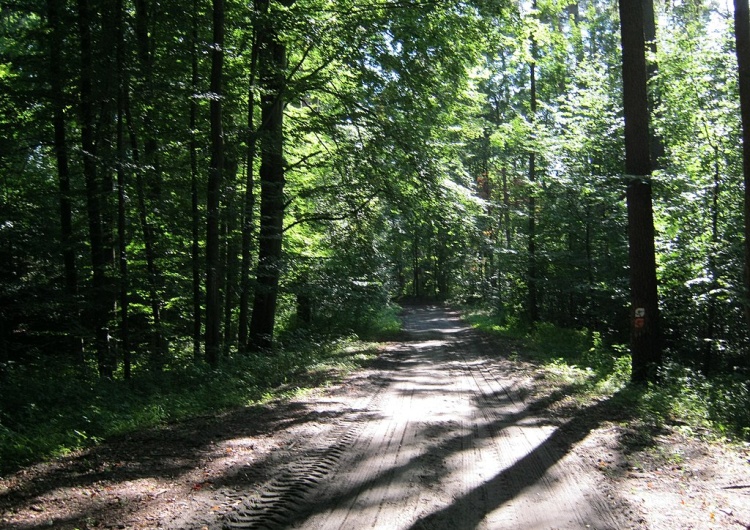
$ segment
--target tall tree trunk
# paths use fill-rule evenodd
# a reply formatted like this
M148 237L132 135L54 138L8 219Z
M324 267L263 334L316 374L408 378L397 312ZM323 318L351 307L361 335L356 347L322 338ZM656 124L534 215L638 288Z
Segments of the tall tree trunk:
M413 296L418 298L422 295L420 287L421 281L420 275L419 252L419 239L416 224L415 225L414 233L412 241L412 267L413 281L412 292Z
M226 352L229 347L235 340L236 335L234 331L233 316L236 304L238 269L239 264L238 255L240 248L237 230L238 209L236 205L237 199L237 191L234 185L228 186L225 194L228 198L225 205L226 219L226 236L225 240L226 256L224 267L225 272L223 276L224 284L224 322L223 326L224 332L223 343ZM230 158L225 163L225 180L235 182L237 177L238 165L237 161Z
M142 170L140 150L130 107L130 99L127 91L124 97L124 111L127 122L133 161L135 166L137 207L139 223L143 234L144 246L149 284L149 298L153 323L152 336L153 363L158 367L163 363L164 348L161 319L161 303L157 288L157 279L158 274L155 259L153 227L149 221L144 180Z
M209 170L207 196L206 275L206 359L210 366L218 366L221 345L221 316L219 267L220 269L220 198L224 158L224 148L222 120L222 104L221 99L222 89L224 34L224 0L213 0L213 36L210 90L213 95L210 102L211 144L211 157Z
M530 189L528 201L528 253L527 286L528 291L527 308L529 322L534 323L539 320L538 297L536 246L536 156L535 147L532 147L529 157L528 177L530 184ZM537 45L535 40L532 36L531 41L530 88L530 116L529 120L533 127L536 120L537 105L536 84L536 67ZM536 7L536 1L533 6Z
M597 325L595 316L596 312L594 300L595 269L594 264L594 251L592 241L592 228L593 218L591 203L586 199L585 214L585 243L586 265L586 274L587 284L585 292L586 294L586 304L585 325L590 328L596 330Z
M286 65L286 49L268 15L268 0L258 0L259 13L264 19L262 35L264 42L260 49L261 80L264 90L261 100L262 122L259 133L261 144L261 163L260 170L261 196L258 257L255 293L249 335L249 341L254 349L268 348L272 345L277 303L278 289L282 263L282 250L284 199L283 132L283 95Z
M60 20L61 0L47 0L48 22L50 29L50 69L51 101L53 109L54 149L57 166L60 203L60 221L65 290L71 305L71 320L77 325L79 320L78 293L78 275L76 265L73 232L69 160L64 109L66 105L63 85L62 54L64 39ZM83 364L83 343L79 336L71 340L72 352L79 364Z
M246 185L245 189L242 234L241 265L238 334L238 346L241 351L247 349L248 343L249 308L250 294L251 289L249 273L252 263L252 240L254 220L255 195L254 186L254 163L256 151L256 134L254 122L255 106L255 81L256 77L258 52L260 39L259 32L259 25L256 19L254 24L249 81L248 87L247 134Z
M135 29L137 54L140 65L140 81L138 89L140 97L145 103L142 107L142 132L143 144L141 166L137 181L139 207L144 239L149 287L149 301L151 308L153 324L152 335L152 362L157 368L163 364L167 346L164 337L161 313L162 302L160 292L161 276L157 262L157 233L148 212L160 209L154 206L160 200L161 180L158 157L158 145L154 124L154 106L153 52L152 48L153 36L150 32L150 21L149 4L147 0L135 0Z
M148 189L150 199L158 200L160 196L161 180L158 156L158 143L155 128L155 106L153 100L155 96L155 87L153 69L153 46L154 38L152 34L155 26L151 22L152 13L148 10L150 6L148 0L135 0L135 28L137 55L140 63L140 75L139 96L144 100L142 122L144 175ZM155 1L152 6L159 5Z
M124 65L125 61L125 47L123 29L123 0L117 0L115 18L117 46L116 54L117 98L116 147L117 154L118 228L118 254L120 293L119 297L120 309L120 337L122 350L123 368L123 377L129 380L131 376L131 354L129 320L129 278L127 248L127 219L126 215L127 201L125 174L125 152L124 123L125 93L128 89L125 85Z
M127 248L127 222L126 215L127 201L125 187L125 171L121 162L117 169L118 209L118 255L120 287L119 291L120 317L120 335L123 365L123 375L124 379L130 379L132 366L129 321L129 278ZM117 118L117 136L118 152L123 156L120 160L124 159L123 119L121 106Z
M115 368L111 353L108 328L112 307L110 303L111 290L107 276L108 259L104 241L102 221L102 206L101 187L98 180L96 162L96 149L95 145L92 79L94 68L92 57L91 12L88 0L78 0L78 18L81 60L80 92L81 138L83 157L83 170L86 188L86 197L92 270L92 290L90 304L91 320L94 330L98 370L101 377L112 378Z
M99 45L92 50L94 68L96 68L96 77L92 78L94 89L93 101L97 104L99 110L95 120L94 137L98 178L101 187L100 192L101 214L104 249L108 263L107 267L112 273L112 286L114 290L116 211L115 175L116 147L116 123L112 118L116 113L117 90L116 85L117 72L114 55ZM98 0L92 13L97 13L102 35L107 35L110 39L116 32L115 8L115 0ZM112 303L115 303L116 291L112 291Z
M65 101L63 86L62 58L63 36L60 19L61 0L48 0L48 22L51 30L50 53L50 71L51 97L53 109L54 142L55 154L57 165L60 196L60 216L65 285L68 294L73 297L77 295L78 283L73 244L72 215L70 188L70 178L64 109Z
M505 230L505 248L509 250L512 246L512 233L510 221L510 193L508 183L508 175L507 166L504 161L501 172L502 177L503 209L503 222Z
M200 358L200 354L202 339L201 330L202 326L201 317L201 274L200 251L200 220L198 186L198 147L196 138L198 106L196 98L192 97L190 101L190 116L189 120L190 134L189 150L190 154L191 182L191 204L192 236L191 253L192 275L193 305L193 330L192 334L193 348L193 356L196 363ZM192 25L191 74L191 83L194 95L199 93L198 48L198 5L197 0L193 0Z
M715 354L715 334L717 314L716 307L717 306L715 292L719 285L719 270L716 257L719 241L719 202L721 190L720 155L718 145L713 145L714 153L714 171L711 198L711 246L709 251L707 268L711 279L708 296L703 340L702 365L703 373L708 376L715 368L716 363Z
M744 255L745 259L744 268L744 301L745 315L748 326L750 327L750 11L748 7L748 0L734 0L735 14L735 27L736 49L738 64L739 89L743 143L744 206Z
M633 382L644 382L656 379L658 369L661 365L661 345L660 334L651 189L651 162L649 152L649 124L647 78L645 51L643 6L642 0L620 0L619 5L621 22L626 161L628 229L631 300L631 332L632 378Z
M227 187L222 186L220 205L220 213L219 236L220 247L219 254L219 267L217 276L219 285L219 298L218 302L224 317L226 308L227 284L226 279L227 275L228 253L229 240L228 233L228 224L230 215L229 210L231 207L233 198L228 195ZM222 335L220 341L222 352L226 354L226 348L229 346ZM228 173L226 170L227 163L225 158L222 180L227 181ZM222 320L221 331L227 330L223 326L224 320Z
M656 33L656 22L653 0L642 0L644 21L644 38L650 54L655 57L657 52ZM654 58L653 60L647 60L647 67L648 81L650 85L648 88L648 108L651 116L655 116L658 111L661 99L658 87L655 83L658 73L658 64ZM650 153L651 157L652 170L660 168L660 162L664 155L664 146L663 139L651 127L649 138Z

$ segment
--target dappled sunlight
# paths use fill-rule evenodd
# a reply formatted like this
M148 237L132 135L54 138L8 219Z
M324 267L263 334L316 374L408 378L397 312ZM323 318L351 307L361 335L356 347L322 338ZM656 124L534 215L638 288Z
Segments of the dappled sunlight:
M448 344L448 341L442 340L429 340L429 341L410 343L409 346L417 351L430 349L433 348L437 348Z
M516 383L500 377L496 363L476 354L471 343L462 344L461 354L451 351L452 341L442 348L432 341L409 343L411 352L392 377L390 390L378 406L385 419L368 425L362 435L363 456L338 471L335 482L317 496L315 502L297 522L301 526L338 528L375 526L393 528L548 528L551 520L561 528L580 528L608 517L604 504L591 498L597 487L582 469L573 454L573 446L586 438L588 431L584 428L579 439L570 440L562 431L578 425L564 424L557 428L531 411L534 405L514 397ZM597 513L589 513L592 502L597 505Z
M79 495L78 510L66 514L79 521L99 518L102 512L125 522L135 519L170 530L205 527L209 530L258 527L284 520L284 527L316 528L469 529L548 528L553 521L557 528L616 528L606 500L598 493L595 479L576 454L576 448L598 424L605 402L599 402L554 426L544 410L566 398L566 387L551 395L529 396L502 358L493 356L471 330L461 338L417 340L388 345L374 367L319 396L298 398L230 413L219 419L154 431L143 438L155 443L128 442L130 461L110 459L105 454L90 458L81 458L83 475L70 475L68 484L43 489L22 508L28 515L22 528L39 528L42 518L30 505L37 501L52 507L62 487L66 496ZM113 467L119 468L119 479L97 487ZM167 450L156 449L161 439L170 441ZM61 521L51 509L45 516Z
M472 516L470 524L449 526L453 528L473 528L484 524L488 528L512 528L521 521L525 528L549 528L548 523L553 519L560 528L579 528L587 518L588 505L596 486L577 472L569 477L565 455L550 455L547 445L557 429L540 425L532 418L524 418L518 423L477 419L474 405L452 410L450 415L428 416L428 410L418 407L392 414L398 421L417 428L399 429L397 425L377 423L365 457L341 473L341 482L348 488L332 487L320 502L335 505L320 515L315 509L307 522L312 526L319 517L328 522L354 524L363 521L377 521L391 528L420 528L419 521L452 509L450 505L434 497L435 492L448 492L454 499L472 498L478 491L483 491L479 515ZM502 487L501 502L494 505L491 494ZM518 510L538 512L529 527L529 514L519 515ZM520 473L523 477L518 485L505 483ZM566 499L561 507L559 499Z

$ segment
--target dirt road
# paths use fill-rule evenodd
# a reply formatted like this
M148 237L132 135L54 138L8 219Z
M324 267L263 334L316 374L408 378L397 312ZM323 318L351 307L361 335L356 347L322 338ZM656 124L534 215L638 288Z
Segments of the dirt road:
M626 505L606 486L594 468L578 456L573 446L585 433L582 425L565 432L525 404L523 388L508 365L487 349L480 336L460 322L457 314L431 307L406 314L404 341L390 345L375 368L357 387L323 397L315 404L317 418L328 416L334 421L301 424L290 430L276 456L272 480L249 490L243 490L240 481L219 484L201 511L207 514L209 505L222 504L215 519L180 517L171 523L170 528L204 527L231 528L289 527L315 529L584 529L619 529L633 526ZM241 467L230 471L236 478L242 475ZM228 492L231 502L221 501Z
M0 480L0 528L23 530L55 528L61 530L204 530L265 528L416 530L521 529L750 529L750 449L739 450L681 435L678 429L660 428L645 446L622 445L639 433L630 427L635 419L608 400L577 402L573 390L538 367L516 359L517 343L493 340L463 325L456 313L437 307L408 309L404 317L405 331L400 341L388 343L374 364L337 384L291 400L247 408L132 435L65 458L24 469Z

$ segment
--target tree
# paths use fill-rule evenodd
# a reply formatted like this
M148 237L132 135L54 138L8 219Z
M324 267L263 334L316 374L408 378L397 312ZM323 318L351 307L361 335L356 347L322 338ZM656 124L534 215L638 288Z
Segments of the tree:
M643 0L619 0L621 27L624 115L625 119L625 140L627 192L629 257L631 300L631 332L632 378L634 382L645 382L655 379L661 362L661 352L653 216L651 200L651 164L649 152L649 124L647 78L645 52Z
M208 182L206 250L206 360L212 366L218 365L221 340L220 268L220 196L224 166L224 138L222 118L222 86L224 51L224 0L213 0L213 35L210 86L211 97L210 108L211 136L211 158Z
M255 183L254 167L256 155L257 132L255 128L256 92L256 82L259 48L260 44L259 23L259 17L256 10L253 25L248 87L247 128L247 149L245 191L242 218L243 219L241 249L240 289L238 332L238 345L241 350L247 349L248 343L248 329L250 317L250 311L251 287L249 274L252 266L252 258L251 253L253 241L255 198Z
M750 13L747 0L734 0L735 13L734 18L737 60L738 64L739 92L741 113L744 190L744 217L745 221L744 230L744 298L743 302L747 322L750 327Z
M189 105L189 125L190 135L189 144L191 216L191 266L192 288L192 329L193 357L195 361L199 361L202 339L202 321L201 317L202 309L200 246L200 228L201 222L199 210L198 155L197 125L198 119L198 106L197 95L199 91L199 36L198 29L199 23L198 0L193 0L191 15L191 25L190 42L191 86L193 93Z
M127 99L125 92L127 88L125 81L125 48L123 16L123 0L117 0L115 7L116 65L117 102L116 131L116 145L117 159L116 163L117 183L117 211L118 257L119 273L120 335L123 363L123 375L124 379L130 379L132 366L130 335L130 287L128 263L127 205L125 157L125 103Z
M102 377L111 378L115 369L110 342L109 323L114 304L112 298L114 290L108 277L109 260L107 254L102 213L104 200L103 189L97 171L94 114L95 101L92 86L92 77L95 75L91 29L93 23L91 10L88 0L78 0L78 24L80 43L81 71L80 80L81 139L88 220L91 261L93 273L89 309L94 331L99 373Z
M261 39L259 60L260 80L263 90L261 101L261 123L259 130L261 153L260 180L261 184L258 253L258 262L256 274L256 285L249 334L249 340L253 348L262 349L270 347L273 339L279 280L281 274L284 201L283 121L284 107L284 93L286 81L286 46L281 40L267 0L258 0L257 11L262 21Z
M64 34L62 29L61 14L62 6L60 0L47 0L47 16L50 29L49 62L50 96L53 111L54 147L58 175L60 202L60 230L64 268L65 287L74 318L69 321L75 326L79 317L78 302L79 289L78 272L75 258L71 188L71 181L66 119L65 115L66 97L63 83L65 78L62 69L62 53L64 42ZM82 341L77 339L74 355L82 362L83 357Z
M151 210L158 209L159 196L162 185L158 156L158 141L156 136L154 115L156 107L154 103L155 89L154 77L153 36L149 28L151 21L150 7L148 0L135 0L135 32L137 54L140 72L132 94L140 96L139 114L141 125L140 129L142 141L141 157L136 181L139 215L143 239L149 289L149 302L152 320L152 359L156 367L163 364L166 347L163 330L161 310L162 302L159 290L159 280L160 274L157 263L157 230L151 217ZM136 123L131 123L131 140L134 150L138 137Z
M536 230L537 232L536 193L535 187L537 178L536 155L536 147L532 146L529 153L528 168L528 177L530 184L530 189L528 201L528 267L527 271L528 295L528 304L527 308L529 321L533 324L539 320L538 297L538 270L536 250L537 241ZM533 130L536 120L537 106L536 63L538 55L536 37L532 34L530 38L531 54L529 66L530 91L529 100L530 111L529 116L529 121ZM536 1L533 1L533 9L536 10Z

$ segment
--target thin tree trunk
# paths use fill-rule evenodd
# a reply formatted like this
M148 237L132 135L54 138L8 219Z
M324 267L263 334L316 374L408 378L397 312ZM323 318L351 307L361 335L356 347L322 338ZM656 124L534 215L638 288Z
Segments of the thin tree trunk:
M130 379L132 362L131 355L129 320L129 278L127 248L126 210L127 202L125 188L125 170L120 163L117 170L118 204L118 252L120 292L119 298L120 308L120 334L123 364L123 375L124 379ZM124 155L122 124L123 117L121 111L118 111L117 138L119 152Z
M715 340L716 316L716 298L713 293L719 285L719 270L717 265L716 254L718 250L719 236L718 226L719 218L719 201L721 189L721 179L719 159L719 147L714 144L714 170L711 200L711 245L708 257L708 272L711 277L710 290L708 294L705 324L705 333L703 339L703 373L708 376L714 369L716 364L714 344Z
M153 321L152 338L153 360L157 368L162 364L164 349L160 308L161 303L157 288L157 279L158 274L155 259L153 228L148 219L144 180L142 175L140 150L130 109L130 101L127 91L124 97L125 114L128 126L132 156L135 167L136 181L136 194L139 223L143 234L148 278L149 282L149 299Z
M60 0L48 0L48 19L51 32L50 57L50 72L51 94L53 109L54 141L55 153L57 165L60 196L60 215L65 284L67 292L73 297L77 295L78 284L72 233L72 213L70 189L70 177L64 109L65 105L63 86L62 57L63 36L60 25Z
M642 0L619 0L621 24L623 67L623 88L625 123L626 171L628 180L627 199L630 280L631 296L631 329L632 381L644 382L656 379L658 369L661 365L661 352L653 220L650 177L651 173L651 162L649 152L649 122L646 62L645 58L644 21Z
M107 269L108 261L104 241L102 221L102 206L101 189L97 177L93 103L92 78L94 73L92 56L91 13L88 0L78 0L78 17L81 59L80 94L81 128L81 140L83 155L83 170L86 188L86 197L92 270L92 290L90 304L91 320L94 330L98 370L101 377L112 378L115 368L111 353L108 327L112 306L109 302L111 293L107 277Z
M417 298L421 296L420 284L421 280L420 278L419 255L419 240L416 225L412 241L412 263L413 283L412 294Z
M232 157L225 157L224 179L227 183L222 194L224 198L222 206L222 220L221 233L222 249L221 254L222 270L221 277L223 297L222 301L223 307L223 350L225 354L229 352L230 347L236 339L235 327L232 322L237 300L237 286L240 245L238 240L237 219L238 221L237 191L234 184L237 178L238 162Z
M249 305L251 287L249 273L252 263L252 240L254 220L255 195L254 188L254 164L256 149L256 134L254 122L255 106L255 81L257 69L257 61L260 38L258 33L259 25L256 20L254 27L248 92L247 135L246 185L244 201L242 236L241 265L238 335L238 346L240 350L246 350L248 345Z
M78 275L76 265L73 232L70 176L65 117L65 98L63 84L62 59L61 55L64 39L60 20L61 0L47 0L48 22L50 29L50 70L51 100L53 109L54 149L57 166L60 203L60 221L65 290L72 308L72 323L77 324L80 317L78 303ZM79 364L83 364L83 344L80 337L73 337L71 343L74 356Z
M236 189L233 185L227 192L229 197L226 207L227 217L226 222L227 234L225 246L226 250L226 258L224 280L224 346L226 350L234 343L236 336L233 324L233 316L237 300L237 285L239 261L238 256L240 249L237 230L238 209L236 205ZM234 182L237 177L238 165L235 159L226 164L226 176Z
M283 130L283 93L285 81L286 49L278 37L272 21L268 21L263 26L264 45L260 48L261 81L265 90L261 99L262 121L259 133L261 141L261 164L260 168L261 196L258 259L253 308L248 339L254 349L268 349L273 342L279 280L281 271L284 203ZM258 5L261 16L268 17L268 0L259 0Z
M533 324L539 320L537 275L538 275L536 255L536 192L535 188L536 178L536 158L535 147L532 147L529 157L528 179L531 184L528 201L528 254L527 285L528 293L527 308L529 321ZM530 122L533 126L536 120L537 105L536 88L536 64L537 46L533 36L531 42L532 61L530 65Z
M148 0L135 0L135 28L137 55L140 63L140 78L139 95L145 103L143 107L143 157L144 169L143 174L145 178L149 199L158 201L161 194L161 179L158 156L158 144L154 124L156 107L153 103L155 95L155 89L153 69L153 47L154 37L152 33L155 26L151 22L152 13L150 13ZM152 6L159 5L153 2Z
M117 0L115 18L117 45L116 57L117 83L117 112L116 135L117 165L118 219L118 252L120 293L119 297L120 309L120 334L123 364L123 377L128 380L131 376L131 354L129 320L129 278L127 248L127 221L126 214L127 202L124 161L125 157L124 122L125 93L127 89L125 85L124 72L125 57L123 27L123 0Z
M508 183L508 176L507 167L504 162L501 170L503 193L503 220L505 229L506 249L510 249L512 245L512 234L510 222L510 195Z
M143 144L141 166L136 182L141 223L143 231L149 284L149 300L153 319L152 342L152 362L157 368L163 364L167 346L164 337L161 315L160 274L157 263L157 234L148 215L149 210L158 210L153 203L159 201L161 185L161 179L157 154L158 148L154 127L154 94L152 36L149 27L150 17L148 0L135 0L135 27L137 55L140 65L140 77L139 94L144 102L142 130Z
M223 319L226 315L226 306L225 301L227 297L227 269L229 250L229 245L228 226L230 214L229 210L232 206L232 202L233 198L228 196L228 190L224 186L221 193L222 199L220 202L220 214L219 237L220 244L218 277L219 289L219 298L218 302L223 316L221 330L225 332L226 328L222 325L226 323ZM221 343L222 347L222 352L226 354L226 348L229 346L222 335ZM227 181L228 172L226 172L226 158L225 160L225 168L222 180Z
M116 123L112 118L116 113L116 100L117 96L116 81L117 74L114 54L97 46L92 50L93 62L97 74L92 80L94 98L91 100L97 104L99 111L95 119L94 136L98 180L100 184L100 203L104 251L108 262L107 267L113 274L111 280L114 289L114 278L116 245L115 241L116 221L115 162L117 155L115 146L116 138ZM102 33L110 38L115 34L116 26L114 0L98 0L92 13L98 13ZM115 304L116 291L112 291L112 303Z
M213 39L210 90L213 95L210 102L211 144L211 156L208 181L207 198L206 274L206 359L210 366L218 366L221 343L220 327L221 321L220 288L219 270L220 266L220 198L224 157L224 149L222 119L222 106L221 99L222 89L224 34L224 0L213 0Z
M744 267L744 301L745 315L748 326L750 327L750 11L748 7L748 0L734 0L735 14L735 27L736 49L738 64L739 88L743 144L744 207L744 256L745 260Z
M594 302L594 286L595 282L594 253L592 241L592 209L587 199L585 210L585 242L587 287L586 288L586 306L585 325L596 330L596 324Z
M198 107L196 97L191 97L190 102L190 140L191 200L192 239L191 252L193 301L193 357L196 362L200 359L202 338L201 333L201 275L200 252L200 220L198 186L198 164L197 160L198 148L196 136ZM192 20L191 81L194 95L199 92L198 84L199 80L198 61L198 9L197 0L193 0Z

